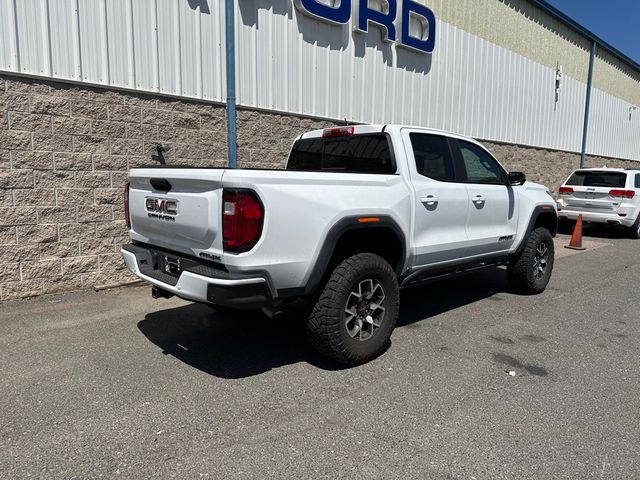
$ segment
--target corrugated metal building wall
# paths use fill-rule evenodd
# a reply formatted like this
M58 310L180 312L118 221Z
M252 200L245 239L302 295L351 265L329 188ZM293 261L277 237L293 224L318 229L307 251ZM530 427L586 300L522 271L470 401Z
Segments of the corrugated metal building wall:
M556 102L556 70L439 20L435 52L431 55L419 54L383 41L375 26L366 34L352 32L352 26L335 26L314 20L297 11L290 0L240 0L236 17L238 101L239 105L331 118L367 122L415 124L455 131L482 139L577 152L581 144L586 84L565 74ZM224 8L221 0L0 0L0 70L213 101L224 101ZM594 89L588 153L640 161L640 114L631 115L633 104L601 90Z
M200 8L208 2L201 0L0 0L0 69L21 73L166 94L219 101L223 100L224 56L224 10L221 6L214 11Z

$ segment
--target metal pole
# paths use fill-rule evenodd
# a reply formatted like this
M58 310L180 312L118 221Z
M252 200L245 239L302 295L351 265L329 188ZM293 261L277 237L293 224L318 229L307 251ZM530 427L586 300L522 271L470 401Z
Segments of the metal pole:
M593 78L593 72L595 60L597 45L593 40L592 45L589 66L585 106L583 133L580 163L580 168L584 168L585 166L588 131L590 107L591 94Z
M236 104L235 81L235 24L234 19L235 9L234 0L225 0L225 22L226 54L226 79L227 101L227 133L228 155L228 164L229 168L237 168L236 120Z

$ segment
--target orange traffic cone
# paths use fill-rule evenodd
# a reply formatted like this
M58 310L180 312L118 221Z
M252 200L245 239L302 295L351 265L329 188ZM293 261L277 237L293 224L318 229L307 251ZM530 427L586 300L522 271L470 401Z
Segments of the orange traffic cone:
M564 247L575 250L586 250L582 245L582 214L580 214L576 222L569 245Z

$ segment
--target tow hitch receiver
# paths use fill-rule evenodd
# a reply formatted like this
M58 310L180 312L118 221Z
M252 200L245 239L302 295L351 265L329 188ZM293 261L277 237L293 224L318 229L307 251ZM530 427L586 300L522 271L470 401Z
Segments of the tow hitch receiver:
M152 286L152 296L154 299L163 298L167 299L172 297L175 295L172 293L168 292L168 291L156 286Z

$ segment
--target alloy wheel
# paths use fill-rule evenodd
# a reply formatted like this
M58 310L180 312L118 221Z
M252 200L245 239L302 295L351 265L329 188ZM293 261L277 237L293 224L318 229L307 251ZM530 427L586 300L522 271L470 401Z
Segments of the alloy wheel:
M345 324L348 334L353 338L360 341L366 341L373 337L382 324L385 314L385 292L380 282L369 278L360 281L354 289L349 294L345 307Z
M546 242L542 242L537 246L536 251L534 258L533 273L536 280L541 279L545 274L548 266L549 252L549 246Z

